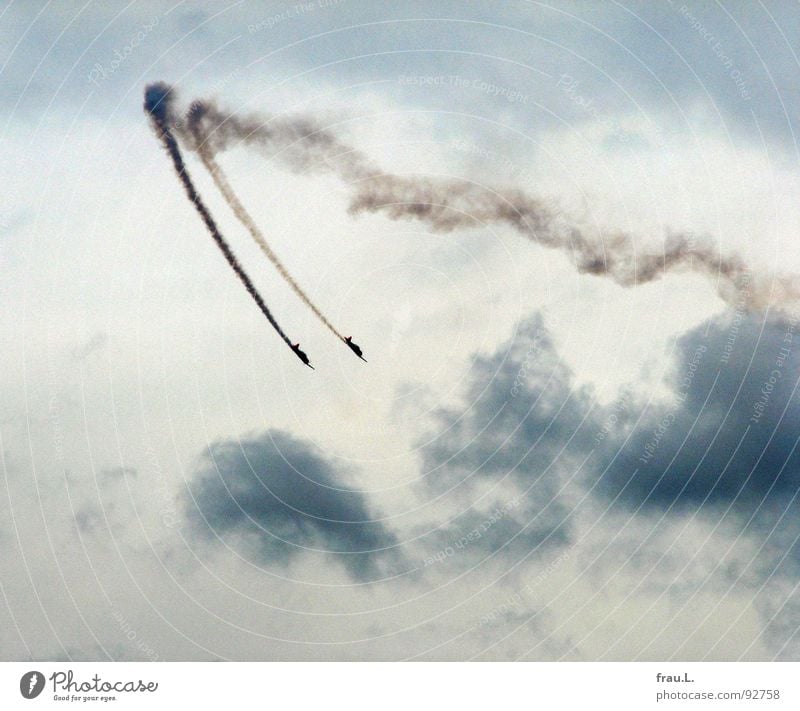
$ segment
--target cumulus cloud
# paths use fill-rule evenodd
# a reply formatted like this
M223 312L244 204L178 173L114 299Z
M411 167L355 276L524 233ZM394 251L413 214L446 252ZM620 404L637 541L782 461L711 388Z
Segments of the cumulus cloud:
M491 356L480 359L458 407L438 411L423 448L424 486L430 495L446 495L464 503L463 513L442 527L441 540L451 542L432 555L434 561L463 566L468 562L453 541L468 541L461 547L483 557L500 551L526 557L553 546L575 546L590 524L594 536L580 543L581 569L601 587L615 586L614 576L634 582L636 594L656 601L664 595L694 603L710 590L716 591L709 614L744 594L761 616L770 650L789 659L800 620L796 583L800 579L797 504L800 480L796 447L800 430L800 407L796 392L800 377L794 321L760 314L728 311L680 337L666 384L672 397L652 399L647 392L625 391L613 405L599 406L590 388L576 389L572 374L560 360L541 318L536 315L523 324L513 339ZM481 529L481 510L503 501L515 503L494 525Z
M221 441L208 448L197 476L190 483L186 506L188 524L208 541L223 539L229 543L243 542L254 551L260 564L285 566L300 555L323 556L344 565L352 577L360 581L372 581L397 572L400 558L396 536L375 514L363 493L346 486L346 474L313 445L276 429L246 439Z
M692 508L722 505L747 513L757 506L768 508L793 495L800 487L795 447L800 419L800 404L795 394L800 375L794 322L755 314L725 314L685 334L679 341L676 363L668 384L674 395L672 401L643 409L639 425L624 437L610 437L604 441L604 457L616 460L604 474L604 487L608 494L619 495L632 506Z
M589 388L576 388L571 371L561 362L539 315L521 326L514 339L492 356L479 359L460 407L438 411L435 426L425 434L424 460L425 482L434 491L472 491L490 481L519 493L531 489L526 499L553 501L557 491L567 490L564 482L590 454L588 465L582 467L584 485L600 476L598 491L633 508L647 507L682 510L721 505L749 513L757 506L769 508L791 498L800 489L797 444L800 427L800 400L796 393L800 378L800 357L796 322L757 314L726 313L695 328L679 339L676 358L666 382L672 398L651 400L646 393L625 392L616 403L601 408Z
M728 560L746 546L749 552L732 569L720 559L720 568L704 574L703 585L708 587L716 576L724 578L727 591L746 585L751 591L752 604L762 617L764 640L777 658L795 659L800 645L797 638L800 627L800 534L799 515L800 471L797 447L800 428L800 406L797 391L800 375L796 322L753 314L727 313L685 334L679 342L678 357L670 380L674 401L644 411L640 425L604 442L601 490L623 506L655 520L666 515L698 518L728 533L729 541L722 554Z
M535 315L521 325L514 338L491 355L477 358L472 378L457 406L439 409L421 444L425 496L458 502L459 513L440 530L443 550L447 551L446 542L468 540L464 548L481 555L514 550L528 552L568 543L572 526L571 513L578 491L574 483L587 449L586 418L593 418L591 392L575 387L568 367L561 361L540 315Z

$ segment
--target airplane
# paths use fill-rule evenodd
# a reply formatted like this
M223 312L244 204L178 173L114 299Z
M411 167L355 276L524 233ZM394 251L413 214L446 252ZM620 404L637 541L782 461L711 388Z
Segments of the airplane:
M295 343L291 347L294 352L303 363L313 370L316 369L310 365L309 359L307 355L302 351L301 351L299 347L299 343Z
M344 338L345 344L361 359L365 362L369 362L363 357L363 353L360 347L352 341L350 336Z

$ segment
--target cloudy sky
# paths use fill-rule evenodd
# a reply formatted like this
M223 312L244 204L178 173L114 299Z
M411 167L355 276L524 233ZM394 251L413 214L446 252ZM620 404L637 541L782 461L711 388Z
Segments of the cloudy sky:
M372 2L352 0L222 3L140 2L6 2L0 9L0 178L0 332L0 659L13 660L800 660L800 321L799 163L800 93L797 82L800 10L794 2ZM367 178L331 167L342 155L293 160L313 139L301 135L292 146L231 141L216 158L277 254L334 325L361 345L369 364L359 361L321 324L262 255L186 144L187 168L244 267L286 333L308 353L316 371L305 369L265 320L202 227L142 109L144 87L155 80L169 82L182 109L199 97L266 127L305 120L377 168ZM498 200L514 212L530 199L554 217L565 243L549 244L546 229L487 212ZM677 241L686 246L683 262L643 284L636 267ZM611 260L621 248L636 277L632 286L612 277ZM385 192L379 176L391 175L413 195L413 207ZM580 266L579 238L601 257L592 271ZM372 210L353 209L363 190L381 203ZM732 283L723 265L740 266Z

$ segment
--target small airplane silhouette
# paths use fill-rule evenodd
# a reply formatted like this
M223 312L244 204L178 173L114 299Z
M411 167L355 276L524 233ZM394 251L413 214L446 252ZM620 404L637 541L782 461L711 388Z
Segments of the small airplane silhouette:
M365 362L369 362L363 357L363 353L360 347L352 341L350 336L344 338L345 343L359 358Z
M309 359L307 355L299 348L299 343L295 343L291 347L294 352L303 363L313 370L315 368L310 365Z

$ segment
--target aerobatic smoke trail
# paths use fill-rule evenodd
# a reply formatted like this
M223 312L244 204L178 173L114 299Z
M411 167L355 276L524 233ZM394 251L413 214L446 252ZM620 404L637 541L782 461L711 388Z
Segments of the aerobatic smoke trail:
M382 213L391 219L417 219L426 223L433 231L444 233L485 223L505 223L538 244L566 252L580 273L606 277L625 288L655 281L671 269L702 273L715 282L718 295L729 305L745 302L749 308L763 308L770 304L786 306L800 302L800 287L795 276L778 275L769 283L754 283L752 270L736 253L723 257L710 238L699 239L679 233L669 234L662 248L650 251L636 246L631 235L621 232L604 235L601 240L590 240L582 229L551 210L540 200L517 190L494 192L480 185L463 181L447 181L392 175L384 175L361 184L349 207L349 213Z
M435 231L444 233L460 228L474 227L483 223L505 223L538 244L566 252L580 273L606 277L625 288L653 282L671 270L701 273L714 282L717 293L730 307L745 304L745 308L760 309L772 306L782 310L797 311L800 306L800 282L796 275L778 274L769 279L754 280L753 271L738 254L723 255L710 238L698 238L680 233L669 233L662 248L650 251L636 246L631 235L621 232L604 235L601 240L590 240L582 229L546 207L542 201L519 190L494 192L483 186L465 181L439 180L383 174L359 184L349 207L349 213L383 213L391 219L419 219Z
M253 219L235 193L224 172L204 142L200 127L204 111L203 105L194 102L187 114L187 127L194 139L194 147L207 170L233 212L251 235L262 251L293 290L327 328L338 338L344 341L344 337L332 324L298 284L269 245Z
M701 273L714 283L717 293L729 306L752 309L774 308L797 311L800 306L800 283L795 275L780 274L756 279L751 268L736 254L723 255L710 238L699 239L682 233L670 233L661 249L638 246L631 235L619 231L592 240L581 227L549 209L541 200L518 189L495 191L476 183L383 173L362 153L339 140L334 133L307 117L281 118L237 117L219 109L213 100L197 100L191 105L202 108L202 119L195 128L195 141L200 138L211 156L232 146L244 144L270 150L271 156L282 161L298 172L334 172L354 190L348 210L351 214L380 213L393 220L416 219L428 225L433 231L443 233L490 223L507 224L536 244L566 253L580 273L606 277L624 288L654 282L670 270Z
M269 322L288 346L294 350L292 343L274 318L263 300L222 235L195 187L187 171L177 142L170 129L169 103L171 88L162 82L146 86L144 108L151 119L155 131L172 160L174 168L182 184L189 199L196 208L212 237L230 265Z
M366 155L338 139L336 135L311 117L305 116L282 117L238 116L220 109L213 99L196 99L191 102L187 115L189 119L176 128L189 145L195 146L201 145L213 156L230 148L245 143L270 152L270 156L283 163L296 173L333 172L348 182L382 174L380 170L371 164Z

